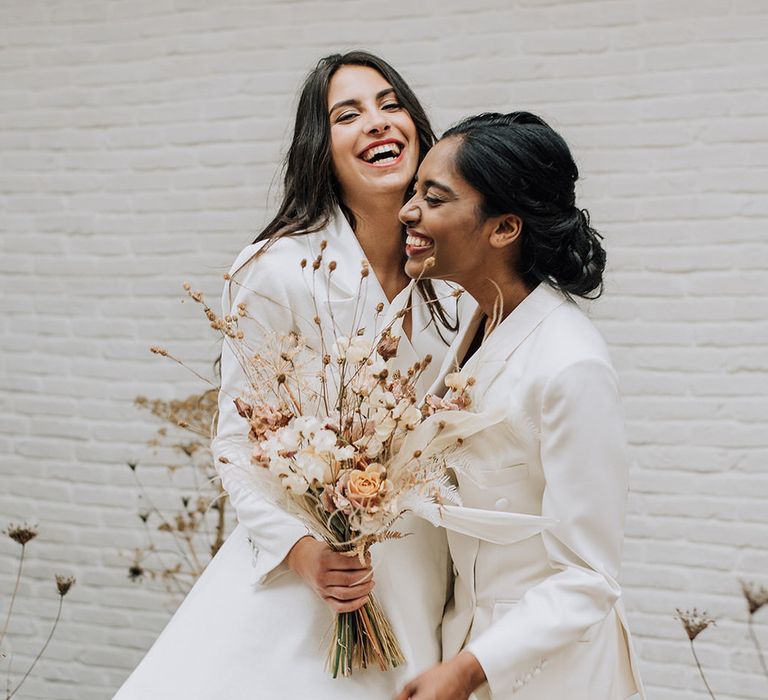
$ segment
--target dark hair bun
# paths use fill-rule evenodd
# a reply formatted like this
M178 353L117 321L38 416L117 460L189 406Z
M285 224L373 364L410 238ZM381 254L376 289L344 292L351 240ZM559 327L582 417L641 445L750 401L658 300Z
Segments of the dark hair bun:
M573 212L568 222L568 229L563 236L563 244L554 263L554 278L559 288L568 293L584 297L590 296L597 297L602 292L603 280L602 280L606 262L606 254L601 244L602 237L590 224L588 210L573 207Z
M588 212L575 206L575 184L578 178L578 170L566 142L542 118L528 112L513 112L508 114L488 113L470 117L448 130L442 138L459 137L461 142L456 152L456 167L464 179L483 196L485 216L516 214L524 221L519 272L530 283L545 281L569 294L594 298L601 294L606 257L599 234L590 224Z

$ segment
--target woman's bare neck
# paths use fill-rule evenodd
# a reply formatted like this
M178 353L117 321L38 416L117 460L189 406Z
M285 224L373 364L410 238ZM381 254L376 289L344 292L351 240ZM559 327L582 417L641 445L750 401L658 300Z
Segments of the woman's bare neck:
M397 217L402 201L402 196L392 197L376 196L374 201L365 203L365 206L350 207L355 217L355 234L389 302L408 284L409 280L404 270L404 243L402 235L402 226Z

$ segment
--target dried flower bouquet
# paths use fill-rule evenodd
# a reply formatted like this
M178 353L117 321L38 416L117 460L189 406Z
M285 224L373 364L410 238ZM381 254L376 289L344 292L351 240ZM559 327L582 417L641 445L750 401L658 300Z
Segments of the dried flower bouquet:
M415 384L432 359L428 356L409 367L397 367L397 353L403 318L409 309L399 310L372 339L363 328L332 329L332 338L326 342L318 313L314 319L321 345L312 347L299 333L281 337L265 327L259 339L248 338L239 325L245 319L251 329L260 325L243 304L233 314L219 317L205 303L201 294L186 286L189 296L202 305L212 327L220 332L240 363L248 385L241 396L232 397L252 447L249 465L234 465L248 477L254 488L300 519L310 531L334 549L364 559L372 544L405 536L393 527L400 516L425 504L457 503L457 494L446 475L446 457L461 441L441 417L442 412L469 407L468 391L455 392L450 401L433 401L419 408ZM390 624L374 596L358 611L338 614L327 660L332 677L351 675L354 670L376 665L384 671L404 663L403 653ZM322 254L311 265L312 274L332 274L336 263L322 264ZM360 299L369 269L364 261L360 281Z

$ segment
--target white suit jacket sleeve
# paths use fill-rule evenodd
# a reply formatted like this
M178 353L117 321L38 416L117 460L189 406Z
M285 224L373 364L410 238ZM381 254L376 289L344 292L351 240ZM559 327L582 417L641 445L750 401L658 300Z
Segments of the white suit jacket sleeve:
M554 574L526 591L519 603L466 647L477 657L485 672L494 697L503 697L518 688L555 653L583 637L589 628L605 618L621 593L615 579L619 567L628 483L625 429L616 376L609 364L598 359L587 359L568 366L546 383L541 396L541 458L545 479L541 514L559 521L552 529L541 535Z
M221 369L221 385L217 434L212 444L212 448L217 469L240 522L247 530L256 550L255 571L258 581L263 584L286 570L284 559L294 544L309 532L301 522L258 494L244 477L243 470L250 468L250 456L253 445L249 442L247 422L236 412L233 397L242 396L246 399L250 394L247 378L227 339L222 344ZM236 276L237 282L226 282L223 295L222 310L224 314L237 314L238 304L245 304L249 314L259 322L241 318L239 322L249 348L257 348L265 341L268 331L286 335L292 328L293 319L288 300L288 294L279 272L263 258L249 262ZM226 464L220 461L221 456L227 459Z

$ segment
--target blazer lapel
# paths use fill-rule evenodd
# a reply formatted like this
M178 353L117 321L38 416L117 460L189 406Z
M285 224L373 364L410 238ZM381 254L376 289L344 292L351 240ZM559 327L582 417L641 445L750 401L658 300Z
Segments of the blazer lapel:
M521 344L553 310L565 302L565 296L542 281L488 336L478 350L466 363L461 371L462 377L474 377L475 385L473 393L475 400L480 400L505 367L509 358ZM467 331L467 337L471 340L482 315L478 309ZM459 349L466 349L470 343L465 341Z
M438 376L429 389L427 393L443 397L447 392L447 388L444 383L444 379L447 374L459 371L459 362L464 356L472 340L483 317L483 313L479 307L475 307L469 320L459 331L452 343L442 363Z

